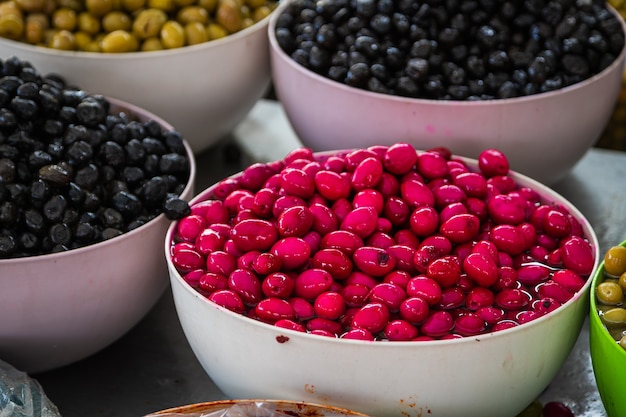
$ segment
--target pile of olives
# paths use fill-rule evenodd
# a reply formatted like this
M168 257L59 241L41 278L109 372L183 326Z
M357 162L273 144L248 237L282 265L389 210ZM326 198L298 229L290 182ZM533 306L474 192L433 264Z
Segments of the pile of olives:
M600 318L607 329L620 346L626 349L626 304L626 247L622 246L613 246L605 253L604 262L604 280L597 285L595 292Z
M47 254L82 247L115 237L141 226L163 212L170 219L179 219L189 213L189 205L180 196L190 179L190 157L180 132L167 130L154 120L141 121L127 111L115 110L105 96L89 94L79 88L67 86L62 78L53 75L43 76L28 63L13 57L0 62L0 259Z
M61 50L72 50L113 53L162 50L194 45L221 38L246 28L266 17L276 6L277 0L60 0L1 0L0 5L0 37Z
M556 90L582 81L600 72L613 62L624 48L624 34L620 19L608 9L604 0L577 1L573 0L396 0L293 0L277 19L275 35L282 49L299 64L323 76L350 86L384 94L427 99L464 100L505 99Z

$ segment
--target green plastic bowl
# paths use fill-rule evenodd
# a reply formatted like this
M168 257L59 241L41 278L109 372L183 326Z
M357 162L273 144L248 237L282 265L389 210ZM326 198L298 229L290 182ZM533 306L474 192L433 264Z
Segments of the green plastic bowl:
M604 278L604 263L603 260L592 279L590 299L590 351L595 378L604 407L609 417L626 417L626 350L619 346L607 330L599 317L595 294L596 287ZM619 245L626 246L626 240Z

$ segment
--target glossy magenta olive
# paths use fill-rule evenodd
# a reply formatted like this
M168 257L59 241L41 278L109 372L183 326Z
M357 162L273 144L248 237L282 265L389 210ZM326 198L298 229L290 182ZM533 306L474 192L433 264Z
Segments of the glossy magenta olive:
M377 157L368 157L364 159L357 165L352 173L351 181L352 189L358 191L370 188L374 188L382 180L383 164Z
M399 311L401 303L407 298L407 294L403 288L395 284L382 282L376 285L370 290L369 296L369 300L373 302L379 302L386 305L391 313L395 313Z
M333 281L332 277L328 271L318 268L311 268L303 271L295 278L294 294L298 297L308 300L313 300L320 294L327 291L331 288Z
M589 275L593 269L595 262L593 251L591 245L583 238L579 236L570 236L561 241L561 259L565 267L581 275Z
M471 279L480 286L486 288L491 286L496 283L499 277L498 267L494 259L479 252L473 252L466 257L463 262L463 270L467 275Z
M250 270L244 269L235 269L228 277L228 288L237 293L246 305L254 305L260 301L263 297L261 286L261 282L257 276Z
M442 290L440 284L435 280L423 275L414 276L407 284L406 290L408 297L418 297L423 299L431 306L436 304L442 299Z
M402 244L394 244L386 248L386 250L390 255L396 259L396 263L397 273L415 273L416 271L413 261L414 255L414 250L409 246Z
M352 199L353 207L356 208L366 206L373 207L379 215L383 212L384 198L382 193L374 189L365 189L357 192Z
M207 299L227 309L236 313L243 314L245 311L245 307L243 302L241 298L236 291L225 289L213 292L207 296Z
M480 316L476 314L471 312L467 312L460 315L455 319L454 323L454 327L455 331L464 336L468 336L480 334L484 331L486 327L486 323Z
M425 178L430 180L438 178L443 178L447 176L448 172L448 166L446 158L441 153L437 152L426 151L418 153L417 164L416 162L417 172L419 173Z
M281 173L281 188L289 195L297 196L306 199L312 197L316 189L314 180L308 176L305 172L300 169L294 168L285 168Z
M340 229L349 231L364 239L371 235L376 230L378 214L374 208L370 207L359 207L348 212L340 224Z
M417 153L411 144L404 142L398 142L388 147L383 157L383 163L385 170L395 175L401 175L407 173L413 168L414 168L417 162Z
M454 328L454 320L449 311L437 310L439 311L433 311L425 320L420 327L422 334L433 337L440 337L449 333Z
M412 207L417 207L425 205L431 206L435 206L435 198L430 188L422 182L415 180L403 180L400 184L400 196Z
M430 306L428 302L423 298L418 296L406 298L400 305L399 316L403 319L414 324L419 324L423 322L428 316L430 312Z
M529 304L532 297L529 293L521 289L513 288L505 288L498 292L495 297L495 305L505 310L519 310L525 307Z
M345 253L338 249L332 248L324 248L314 253L311 259L311 267L316 268L323 269L329 272L334 279L338 280L342 280L348 277L352 271L353 267L352 261L350 259Z
M256 215L261 218L267 218L271 216L273 211L274 205L279 196L277 192L272 189L268 188L264 188L255 193L254 197L251 210Z
M468 292L466 296L465 303L466 307L470 310L475 311L485 307L489 307L493 305L495 301L495 296L493 291L488 288L479 286L473 288Z
M331 202L343 198L348 198L351 192L351 187L350 180L344 176L340 175L340 173L334 171L324 170L316 173L314 179L315 186L319 194Z
M302 332L306 332L306 328L301 324L289 319L280 319L273 324L277 327L278 327L295 331Z
M523 252L526 248L526 241L523 234L520 229L513 225L505 224L501 224L493 227L489 233L489 238L499 250L514 256Z
M202 291L207 294L220 290L228 289L228 277L221 274L208 272L203 274L198 281L198 288Z
M174 250L172 254L172 261L175 267L184 273L193 270L204 267L205 261L204 257L199 252L194 249L186 248L182 248L184 249Z
M337 337L342 334L344 330L341 324L334 320L329 319L322 317L315 317L306 322L307 330L312 333L317 334L314 332L324 332L328 336Z
M437 303L436 308L443 310L451 310L456 309L464 305L466 296L465 292L458 285L453 287L443 288L441 300Z
M383 213L386 218L395 226L399 226L403 224L409 218L411 211L409 204L403 198L396 196L391 196L385 199L383 207Z
M548 279L551 274L551 270L545 266L540 264L526 264L517 269L517 280L523 284L529 286L534 286Z
M191 214L179 220L177 224L177 229L176 231L178 240L187 242L191 242L195 241L196 237L206 228L207 223L204 217L198 214Z
M462 270L458 257L451 255L445 255L435 259L428 264L426 274L429 278L433 279L443 288L451 287L453 285L457 283L460 278Z
M345 313L346 307L346 302L340 293L330 291L319 294L315 299L313 305L316 316L332 320L337 320Z
M315 314L312 303L302 298L298 297L293 297L288 300L293 309L296 318L301 321L305 321L314 318Z
M262 321L272 324L279 320L292 320L295 316L293 309L289 302L286 299L270 297L271 298L265 298L261 300L256 304L255 309L256 316Z
M348 307L360 307L364 305L368 302L368 297L370 293L370 288L364 285L360 284L349 284L344 286L341 292L345 302Z
M422 206L414 209L409 218L409 224L411 231L420 237L430 236L438 230L439 226L439 212L432 206Z
M284 269L291 270L296 269L305 264L309 260L311 249L307 242L301 238L297 237L285 237L275 242L270 248L270 252L277 256L281 260L281 264Z
M386 305L378 302L372 302L358 309L352 318L352 328L359 328L367 330L373 334L375 334L383 330L389 321L390 313Z
M328 249L332 248L340 250L350 257L351 257L358 248L363 246L364 244L363 240L353 232L345 230L335 230L323 236L320 247L323 249Z
M573 293L578 292L585 284L586 280L580 275L570 270L557 270L552 275L552 281L556 282L568 290Z
M218 223L227 223L229 218L229 214L222 201L213 199L209 199L207 200L201 201L191 206L191 215L198 215L205 219L206 225Z
M293 294L295 285L292 277L285 273L279 271L271 273L263 278L261 285L261 289L265 297L288 299Z
M479 154L478 161L478 165L480 170L484 176L489 177L508 174L509 170L509 163L507 158L500 150L494 149L486 149Z
M315 217L309 208L305 206L294 206L286 209L280 214L276 221L276 228L281 236L290 237L302 237L310 230L314 223Z
M391 341L409 341L413 339L418 336L419 332L418 328L414 325L405 320L399 319L390 321L383 330L383 332L386 338Z
M356 267L361 271L372 276L381 277L389 273L396 267L396 259L391 255L385 249L368 246L363 246L356 250L353 256L353 261Z
M371 332L365 329L359 328L351 329L340 335L340 339L357 340L370 341L374 341L375 339Z
M452 243L457 244L474 240L478 235L480 224L480 220L472 214L466 213L464 214L457 214L444 221L441 225L439 229L440 234L450 240Z
M239 250L246 252L254 250L263 251L269 249L276 241L278 237L278 232L275 226L268 221L259 219L247 219L236 224L232 227L231 234L231 239Z

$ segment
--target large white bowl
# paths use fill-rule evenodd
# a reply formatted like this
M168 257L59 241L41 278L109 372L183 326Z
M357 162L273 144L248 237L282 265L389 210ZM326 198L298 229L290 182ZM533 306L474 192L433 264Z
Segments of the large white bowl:
M254 105L267 91L270 84L270 71L267 32L269 16L247 28L223 38L196 45L161 51L112 54L56 50L0 38L0 56L6 58L14 56L29 62L43 74L52 73L62 74L67 82L89 92L118 98L139 106L159 116L177 128L184 136L195 153L205 150L228 134L248 113Z
M284 0L270 18L269 36L273 85L294 130L304 145L316 151L332 150L338 147L357 148L380 144L391 144L398 141L411 142L417 149L427 149L437 146L447 146L453 153L476 159L480 151L487 148L498 148L508 155L512 169L548 184L554 183L564 176L597 141L611 117L621 86L626 48L622 50L616 61L602 72L583 82L552 92L516 98L484 101L452 101L415 99L376 93L348 86L317 74L294 61L279 47L275 34L276 20L291 1ZM620 16L622 30L626 31L626 26Z
M173 265L169 250L177 226L174 222L166 235L165 248L176 310L187 340L206 372L223 393L232 398L270 398L304 401L337 406L380 417L474 417L513 417L538 397L553 379L574 346L588 311L590 278L574 297L548 315L511 329L461 339L420 342L368 342L325 337L279 328L229 311L210 301L184 281ZM599 243L592 227L576 207L549 188L523 175L512 173L512 177L522 186L529 186L538 192L543 199L562 205L581 222L585 234L593 247L596 261L594 272L599 262ZM191 205L212 197L213 185L191 200ZM476 161L466 160L476 169Z
M168 284L168 272L161 245L170 222L162 213L156 218L132 231L102 242L80 248L58 253L20 258L0 260L0 358L26 373L37 373L63 366L90 356L120 338L144 317L162 295ZM112 111L123 111L137 116L142 121L150 119L158 121L164 128L172 130L172 126L156 116L133 105L114 99L109 99ZM195 161L189 144L185 142L190 164L190 178L180 197L187 200L193 196L195 180Z

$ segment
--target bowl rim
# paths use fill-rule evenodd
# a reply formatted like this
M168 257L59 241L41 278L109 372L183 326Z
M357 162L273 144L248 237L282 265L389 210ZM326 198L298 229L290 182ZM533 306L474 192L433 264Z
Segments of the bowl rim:
M34 262L57 261L72 256L95 250L117 244L121 239L130 238L142 232L145 228L155 224L163 220L167 220L164 213L160 213L146 223L132 230L109 239L84 246L60 252L14 258L0 259L0 267L18 264L25 262ZM157 115L134 104L113 97L105 96L111 107L111 111L125 111L133 115L153 120L160 124L162 128L168 131L174 130L173 126ZM193 197L192 193L195 187L196 167L195 157L190 145L184 138L183 143L189 162L189 177L181 195L189 194L191 199Z
M391 345L400 347L419 346L423 343L430 345L451 345L475 343L496 338L505 337L509 334L524 331L563 314L577 303L584 301L587 306L589 301L585 297L589 295L592 279L599 267L600 260L599 243L596 233L586 217L571 202L551 188L530 177L515 171L509 171L508 175L512 177L518 185L520 181L537 191L541 189L541 200L545 202L553 202L559 200L561 205L566 205L568 210L581 224L583 228L591 232L590 236L585 236L591 245L594 256L594 266L581 289L574 294L571 298L550 313L514 327L497 331L451 339L419 341L372 341L352 339L331 338L280 327L254 319L227 309L209 300L185 281L172 262L171 245L178 221L174 221L169 225L164 243L164 249L170 275L170 282L175 282L193 297L201 300L202 304L226 314L238 321L242 321L251 325L256 325L267 330L289 334L294 337L310 338L311 340L326 341L330 343L365 345L381 347ZM190 206L205 200L212 195L212 191L219 181L197 194L190 202ZM350 148L337 150L316 152L312 155L317 158L342 152L351 152ZM477 165L477 159L454 155L452 157L468 163L471 168L476 169ZM242 170L223 179L236 178L242 174Z
M431 106L444 107L448 106L475 107L522 103L535 101L550 97L558 97L587 87L620 67L624 68L626 64L626 22L616 10L609 4L605 5L612 15L617 18L620 23L625 40L623 47L612 63L600 72L574 84L554 90L530 95L510 98L482 100L451 100L414 98L374 92L360 88L352 87L323 76L299 64L289 57L279 45L275 35L276 23L280 14L295 0L281 0L278 6L269 17L268 36L272 58L276 57L294 71L318 83L338 90L346 94L354 94L364 99L377 100L387 100L391 102L411 103Z
M604 272L604 260L602 260L592 277L590 291L590 320L594 326L598 326L600 338L599 342L609 345L615 345L611 349L625 361L626 361L626 349L620 347L607 330L606 327L600 318L598 311L598 305L595 294L596 288L605 278L603 274ZM626 240L625 240L615 246L626 247ZM592 355L592 361L594 361L594 355Z
M69 50L61 50L39 45L35 45L20 41L13 40L8 38L0 37L0 44L5 44L21 52L37 53L46 56L50 56L66 58L80 58L98 60L125 60L129 59L142 60L148 60L166 58L176 55L182 55L205 50L218 48L222 46L227 47L231 43L237 42L240 38L246 38L253 35L257 32L266 28L276 7L272 12L262 19L247 27L224 37L192 45L187 45L182 47L152 51L141 51L112 53Z

